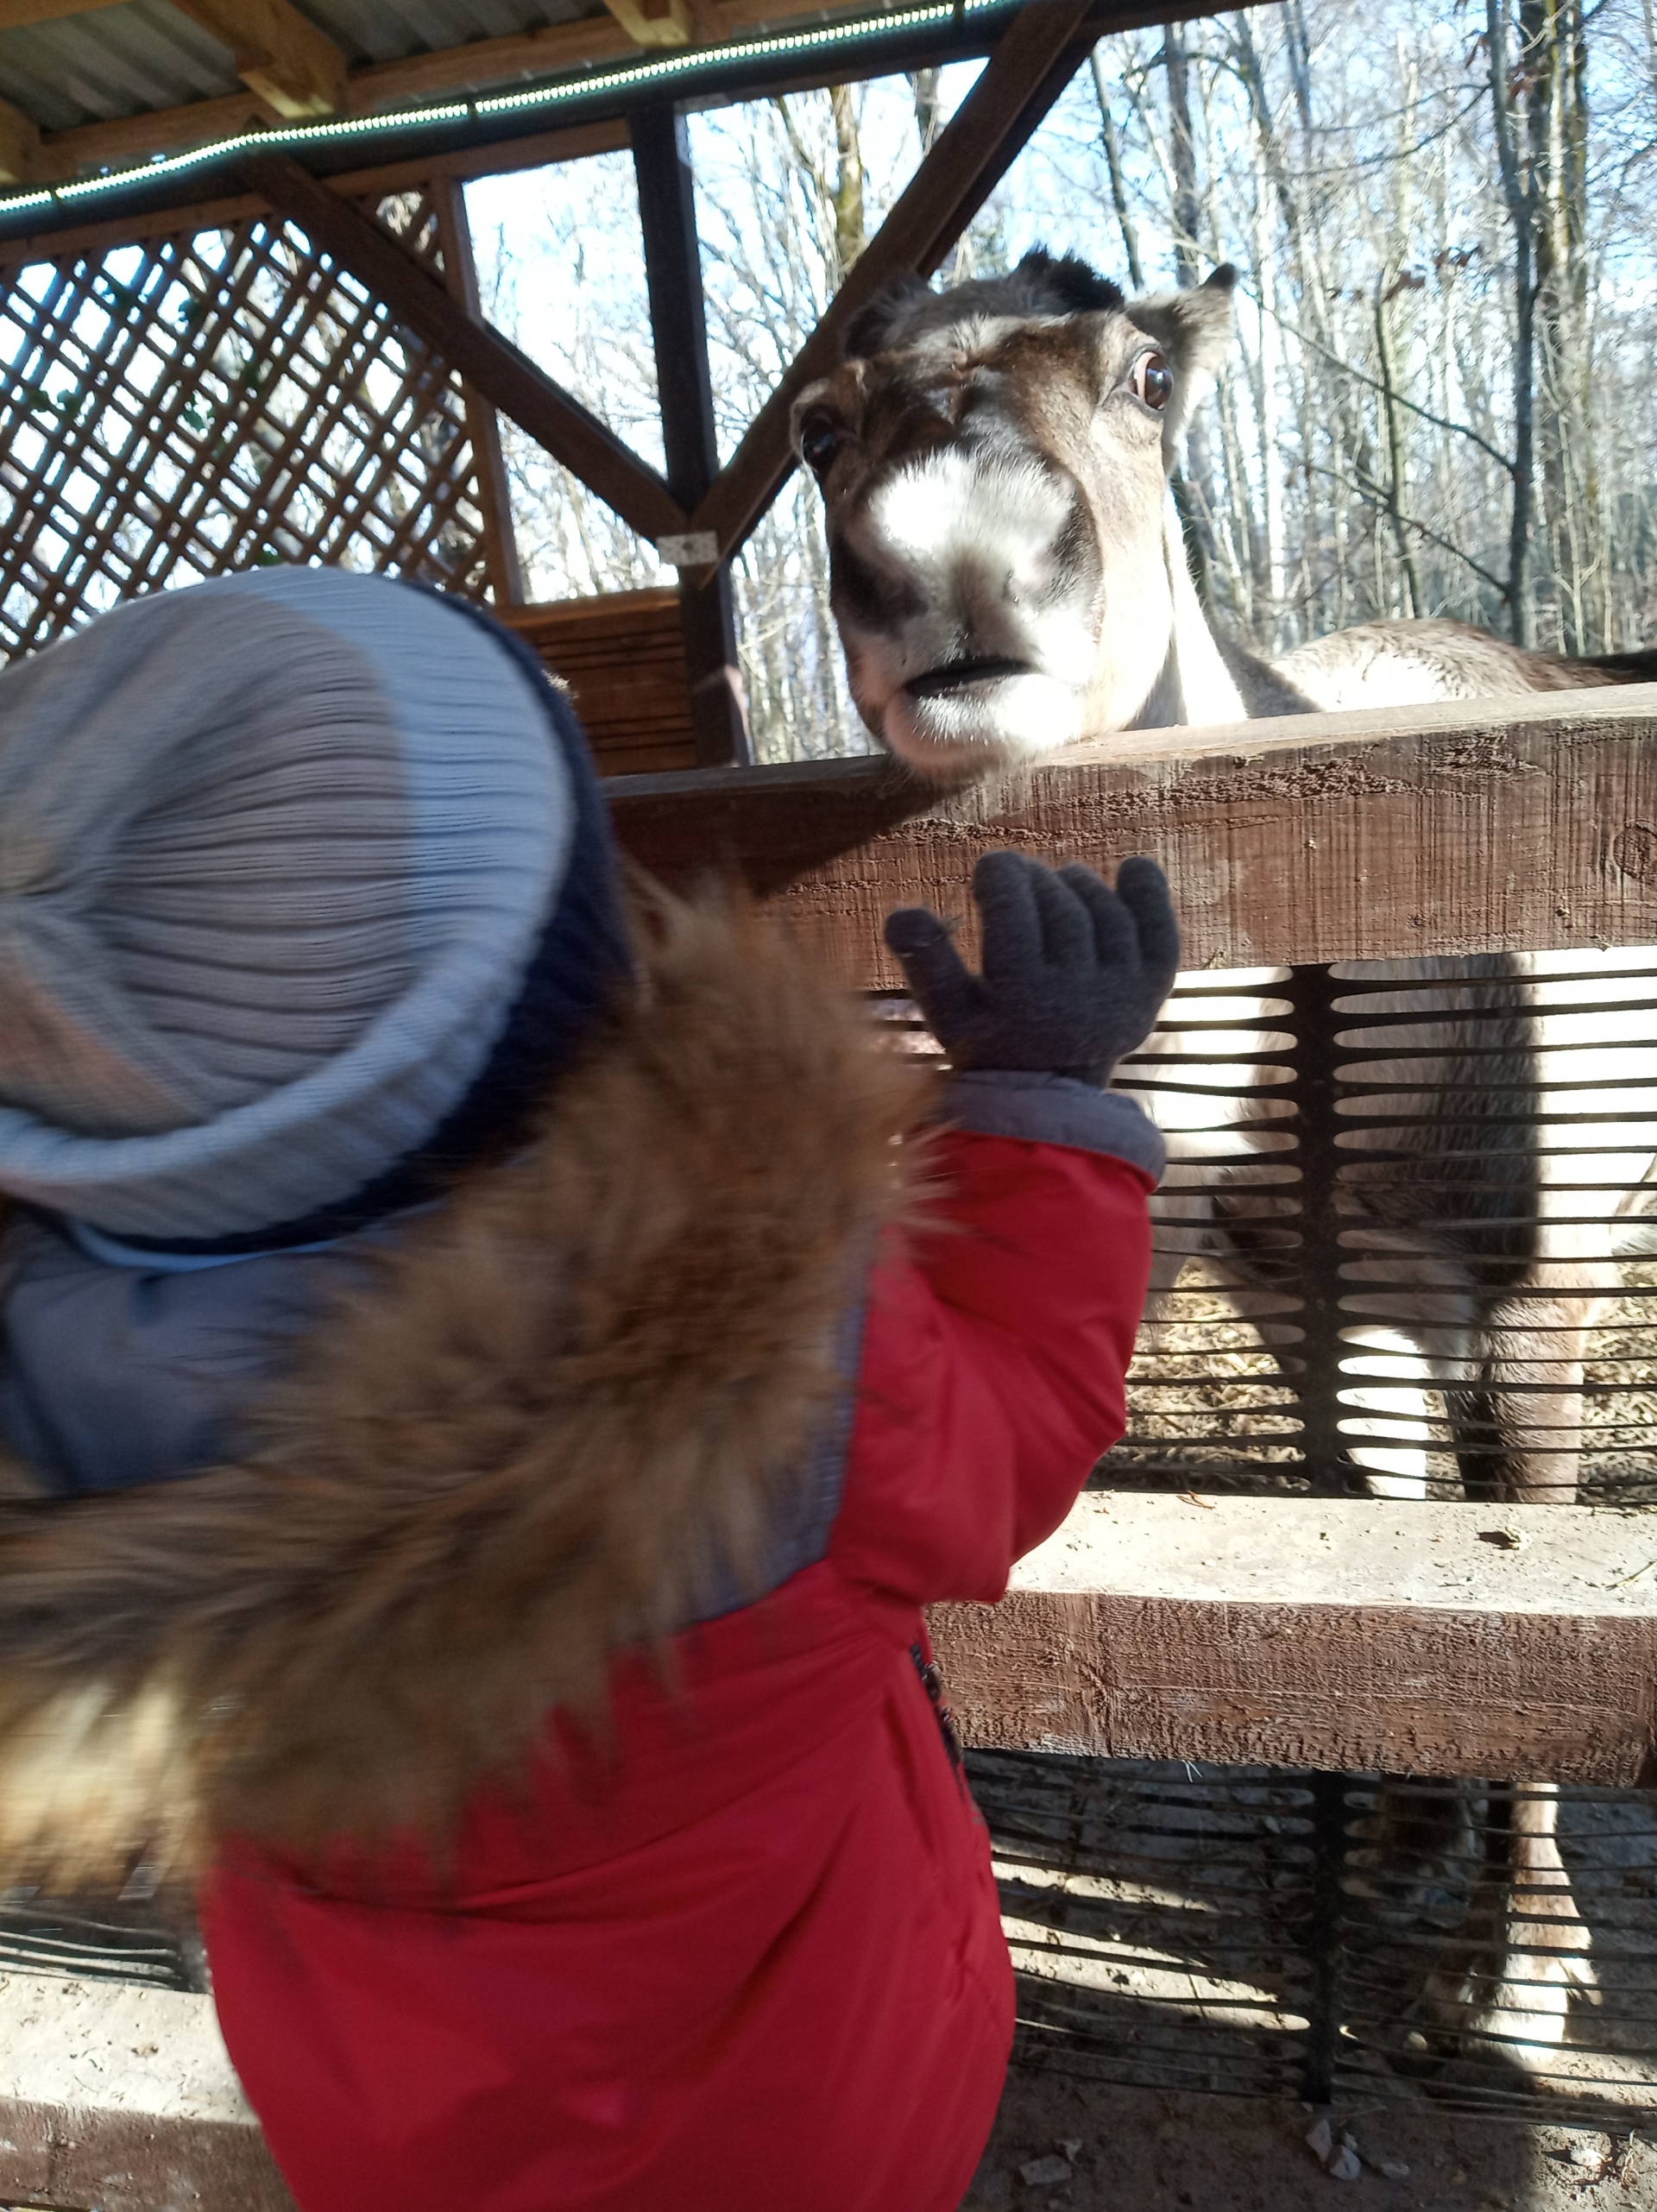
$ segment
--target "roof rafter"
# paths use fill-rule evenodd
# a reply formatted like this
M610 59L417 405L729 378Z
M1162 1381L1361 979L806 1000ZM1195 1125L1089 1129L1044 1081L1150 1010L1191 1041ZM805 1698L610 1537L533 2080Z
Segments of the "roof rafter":
M347 100L346 59L338 46L287 0L169 0L172 5L232 52L241 80L277 115L293 120L338 113ZM99 12L119 0L0 0L0 32L28 28L47 22Z
M549 74L636 53L635 43L608 13L601 16L401 58L350 72L345 80L343 112L361 114L479 85L500 84L518 76ZM42 173L64 179L100 167L186 150L272 120L273 104L249 88L249 91L42 134ZM236 0L217 0L227 13Z
M284 119L296 120L338 113L349 98L346 60L340 47L287 0L170 0L170 4L232 51L237 76Z
M31 118L10 103L0 99L0 184L28 184L40 176L42 164L41 134Z

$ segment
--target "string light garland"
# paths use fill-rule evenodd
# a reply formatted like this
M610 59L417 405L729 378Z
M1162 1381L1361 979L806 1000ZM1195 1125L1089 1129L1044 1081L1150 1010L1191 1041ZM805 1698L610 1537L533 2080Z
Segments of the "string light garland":
M614 93L674 85L688 95L747 64L879 42L899 34L1015 12L1019 0L933 0L931 3L788 32L773 32L713 47L684 49L493 95L454 98L373 115L243 131L180 153L65 183L0 194L0 218L79 204L142 184L180 175L249 152L288 151L302 156L307 148L364 140L413 129L551 111Z

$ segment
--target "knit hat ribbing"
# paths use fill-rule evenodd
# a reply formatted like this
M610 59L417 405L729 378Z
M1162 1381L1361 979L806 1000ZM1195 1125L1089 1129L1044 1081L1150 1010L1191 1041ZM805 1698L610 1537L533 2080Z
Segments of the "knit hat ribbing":
M553 709L554 695L496 631L466 611L397 584L322 570L270 570L133 602L0 677L0 1188L123 1236L204 1240L252 1232L343 1203L419 1148L460 1108L497 1043L557 909L590 771Z

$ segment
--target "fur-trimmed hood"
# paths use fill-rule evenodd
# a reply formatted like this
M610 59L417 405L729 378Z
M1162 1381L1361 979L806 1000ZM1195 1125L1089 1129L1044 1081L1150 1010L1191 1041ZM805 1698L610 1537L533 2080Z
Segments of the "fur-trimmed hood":
M754 1572L772 1520L839 1391L835 1337L877 1231L905 1204L897 1141L924 1111L927 1088L911 1066L877 1049L856 1003L816 974L779 927L747 911L660 899L646 913L638 984L584 1061L558 1087L532 1148L463 1184L328 1312L260 1417L260 1446L238 1463L187 1480L69 1502L23 1498L0 1503L0 1870L19 1879L107 1877L138 1856L188 1872L229 1829L301 1848L412 1824L441 1836L474 1782L522 1764L552 1706L600 1707L611 1656L692 1620L721 1577Z

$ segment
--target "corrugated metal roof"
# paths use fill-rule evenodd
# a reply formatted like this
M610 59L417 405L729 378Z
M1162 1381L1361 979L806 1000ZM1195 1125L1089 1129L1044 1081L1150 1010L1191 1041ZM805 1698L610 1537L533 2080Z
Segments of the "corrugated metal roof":
M489 38L605 12L604 8L574 0L304 0L304 12L341 46L351 64L400 58L410 54L447 49L476 39Z
M163 0L124 0L124 3L0 33L0 94L47 131L135 115L235 93L241 89L230 50ZM339 45L352 67L458 47L469 42L605 14L593 0L293 0L293 3Z

